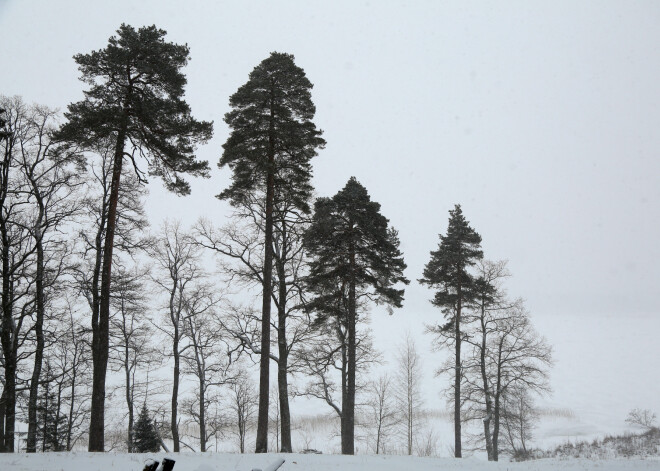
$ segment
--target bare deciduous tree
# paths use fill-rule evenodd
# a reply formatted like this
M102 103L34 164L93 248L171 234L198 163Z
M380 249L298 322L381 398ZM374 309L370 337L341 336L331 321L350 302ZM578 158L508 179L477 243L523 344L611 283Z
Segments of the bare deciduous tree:
M0 228L2 284L1 290L2 318L0 325L0 341L2 348L2 360L4 372L2 397L0 395L0 452L15 452L15 437L17 374L19 366L19 347L23 344L26 334L24 323L28 323L33 307L33 299L29 300L31 283L25 283L28 272L26 264L35 251L34 239L29 232L30 220L19 193L25 189L25 185L20 176L18 153L22 137L29 128L28 108L19 97L11 98L1 97L0 107L4 110L3 146L0 167Z
M148 326L149 317L147 303L147 295L145 283L147 279L149 270L135 267L129 269L119 266L113 280L112 298L111 302L113 309L110 328L111 342L111 365L123 373L124 381L123 388L128 420L126 441L128 453L133 452L135 415L136 416L135 406L138 399L144 396L147 387L140 374L148 364L151 369L160 363L160 357L151 341L152 334Z
M73 306L67 302L67 310L66 321L67 331L58 344L61 359L62 370L66 372L67 397L68 405L66 431L66 451L71 451L76 443L86 432L84 425L88 423L90 411L91 387L89 387L91 376L91 368L89 351L91 340L89 329L84 329L80 320L75 315Z
M528 388L523 385L514 384L513 386L509 387L501 402L500 414L502 425L504 432L504 449L508 452L515 458L526 458L528 454L527 443L533 438L532 433L539 415L533 404L533 399Z
M45 345L44 324L46 315L47 293L63 272L69 249L65 239L57 232L59 228L72 220L81 205L76 193L82 181L79 177L82 163L75 153L56 151L51 136L56 126L57 112L44 106L32 105L24 108L25 115L22 128L16 134L16 157L23 182L16 195L23 200L28 217L28 231L34 239L35 256L33 262L34 294L34 308L35 312L33 329L35 334L33 370L29 385L27 451L35 453L37 432L36 411L38 390Z
M192 375L197 381L197 386L192 400L188 402L188 411L193 420L199 426L199 443L201 452L207 451L207 444L209 440L219 433L222 422L207 419L207 412L211 404L220 400L218 388L232 380L228 372L231 362L230 351L223 351L225 333L218 321L218 314L217 309L220 299L214 292L213 287L207 284L197 284L190 292L186 294L184 307L185 317L183 328L189 348L182 350L182 358L184 362L185 372Z
M482 420L484 432L482 436L485 442L488 459L493 460L492 425L494 417L494 408L491 379L489 374L490 364L489 350L491 337L498 329L498 321L502 312L510 306L510 302L506 298L506 294L502 286L502 281L510 275L507 269L505 261L493 262L481 259L477 263L477 278L475 282L472 309L466 312L465 319L469 326L465 336L465 341L471 349L463 362L464 373L462 380L464 384L462 395L467 408L464 412L463 420Z
M277 334L273 347L269 351L269 358L277 364L278 406L280 417L280 451L291 452L291 416L289 408L289 376L300 371L301 364L296 362L295 350L301 348L312 334L308 312L304 308L305 303L301 280L306 268L306 256L302 242L302 235L307 225L307 220L285 202L280 202L274 208L272 247L274 269L271 296L277 310L277 317L271 317L270 326ZM196 227L198 243L236 263L223 263L223 272L229 275L231 280L249 286L262 286L264 243L263 237L264 211L261 202L247 197L245 203L235 208L234 222L220 229L216 229L207 221L201 220ZM227 325L229 331L241 345L242 349L252 355L261 355L260 341L245 341L261 334L261 317L251 312L248 318Z
M308 339L313 335L308 312L304 309L305 302L301 282L306 266L306 256L302 242L302 235L307 224L306 219L284 201L274 206L272 248L274 268L273 286L270 290L273 304L277 307L277 317L271 317L270 326L277 334L268 357L277 364L278 376L278 401L280 452L291 452L291 421L289 403L289 376L300 371L302 365L296 359L295 351L303 346ZM224 256L225 260L221 261L223 271L233 283L251 287L262 286L264 247L263 226L265 220L263 202L246 195L244 203L235 207L233 222L220 229L215 229L208 221L200 220L196 227L196 240L204 247ZM239 310L234 307L234 314L226 324L227 330L239 343L242 350L253 356L261 356L261 316L250 310Z
M391 378L386 374L380 376L376 381L372 381L369 385L368 392L370 396L367 402L368 412L369 410L370 421L375 429L375 434L373 446L373 451L377 454L386 452L386 445L389 438L398 421L398 415L392 395L392 391L393 387Z
M423 406L421 383L422 376L421 367L421 357L417 352L414 339L407 333L404 344L400 346L396 359L397 363L394 381L394 393L401 420L402 434L406 440L406 451L408 455L412 455L420 417Z
M234 433L240 453L244 453L247 435L254 425L252 420L257 409L258 397L253 382L246 373L242 369L238 376L231 384L230 389L229 407L233 412L236 419Z
M522 300L518 300L512 303L502 302L503 309L494 309L488 313L487 322L478 322L471 333L476 341L472 343L474 347L464 369L463 381L471 386L465 390L462 401L472 403L472 410L482 410L477 417L485 418L493 424L492 433L486 425L484 429L486 444L490 440L492 448L489 458L495 461L499 459L499 440L504 419L505 402L508 396L520 395L522 390L527 394L549 392L548 369L552 363L552 350L544 338L537 333L533 327ZM487 412L488 404L487 399L491 401L491 413ZM480 347L485 339L485 350ZM485 382L482 376L484 369L486 373ZM527 418L533 417L528 413ZM528 399L526 404L532 403Z
M626 422L631 425L636 425L648 429L655 427L656 417L655 413L648 409L642 409L636 408L631 410L626 418Z
M160 326L160 322L155 322L154 326L167 335L171 341L171 348L169 354L173 360L173 372L170 427L172 436L174 453L180 451L179 422L178 412L179 386L181 371L181 356L190 346L184 339L185 325L188 312L186 308L190 300L188 296L194 289L195 284L203 278L203 272L199 265L199 247L189 235L185 233L178 222L171 223L166 221L156 242L151 254L158 272L152 277L159 290L167 295L164 317L167 323L167 327Z
M2 245L2 320L0 330L5 373L3 392L0 402L0 450L14 451L14 434L16 411L17 375L20 361L31 355L33 362L32 372L26 386L29 391L27 420L28 424L27 451L36 452L36 435L37 431L36 404L46 343L44 330L49 292L66 267L69 248L59 229L71 221L80 204L75 194L82 181L79 179L80 161L75 153L56 150L52 137L57 116L56 112L40 105L27 105L18 97L10 98L0 97L0 108L4 109L3 151L0 175L0 238Z

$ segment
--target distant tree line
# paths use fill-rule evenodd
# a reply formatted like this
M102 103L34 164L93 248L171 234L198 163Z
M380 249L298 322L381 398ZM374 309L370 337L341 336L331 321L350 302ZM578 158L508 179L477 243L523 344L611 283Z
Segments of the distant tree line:
M274 52L251 72L247 81L231 96L224 120L230 131L217 166L232 170L231 184L217 195L232 206L232 217L218 224L202 218L190 229L171 219L151 233L145 206L147 176L159 176L168 190L184 196L191 191L185 175L208 177L209 163L196 159L196 147L212 138L213 124L193 118L184 95L189 47L166 42L163 29L122 25L104 49L74 56L86 86L83 100L70 104L63 117L45 106L25 104L20 98L0 97L0 138L3 153L0 171L1 323L0 451L27 451L69 450L86 441L89 452L119 449L140 453L172 445L172 451L209 449L211 441L232 435L241 453L247 449L247 438L256 422L255 452L269 451L269 426L276 422L277 451L293 452L290 398L297 394L322 399L338 418L342 454L353 454L364 429L375 453L391 452L393 438L404 444L401 452L430 454L434 435L420 438L423 413L421 358L411 337L401 344L393 374L369 380L369 366L379 362L367 325L370 306L384 304L389 309L402 307L407 280L398 234L363 185L354 176L332 197L313 198L311 161L326 144L313 120L312 84L290 54ZM533 329L521 300L509 301L501 283L508 274L505 264L484 261L479 237L457 206L450 213L449 227L419 280L436 291L432 303L442 310L444 321L428 327L439 346L452 349L452 363L437 367L439 372L453 372L454 382L447 396L454 401L455 456L462 456L462 422L483 421L483 442L490 459L498 460L503 435L508 447L524 447L531 428L532 393L546 391L551 349ZM238 288L260 293L260 309L231 295ZM259 383L255 386L246 370L250 363L259 364ZM277 368L274 402L270 396L270 364ZM110 422L123 424L120 436L108 432ZM217 273L208 271L209 254L219 263ZM28 424L24 437L17 430L17 422Z

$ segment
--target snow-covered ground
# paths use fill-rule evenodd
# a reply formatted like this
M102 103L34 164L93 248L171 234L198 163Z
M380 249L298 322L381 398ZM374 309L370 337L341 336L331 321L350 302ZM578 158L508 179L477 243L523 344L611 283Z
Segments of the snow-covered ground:
M266 454L238 454L210 453L204 454L183 453L167 455L176 461L174 471L249 471L253 469L264 469L280 457L286 459L280 471L416 471L435 471L444 470L471 471L487 470L491 471L518 471L585 470L613 471L622 470L660 470L660 460L603 460L599 461L579 460L541 460L522 463L510 463L506 462L492 463L473 458L462 459L444 458L426 458L402 456L370 456L362 455L354 456L295 454L288 455ZM151 455L131 454L54 453L30 455L22 454L0 455L0 471L106 471L110 470L133 471L141 471L149 458L160 460L166 455L160 454Z

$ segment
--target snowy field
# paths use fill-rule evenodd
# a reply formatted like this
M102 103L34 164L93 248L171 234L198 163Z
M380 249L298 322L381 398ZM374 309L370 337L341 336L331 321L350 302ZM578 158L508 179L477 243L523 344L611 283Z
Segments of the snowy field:
M522 463L490 463L474 458L469 458L460 460L451 458L427 458L400 456L353 456L294 454L288 455L266 454L265 455L212 453L204 454L183 453L166 455L177 461L173 471L250 471L255 468L264 469L280 457L286 460L280 471L359 471L428 471L451 470L477 471L482 470L540 471L551 470L597 470L604 471L627 470L660 470L660 460L603 460L599 461L579 460L541 460ZM165 456L161 454L151 455L132 454L50 453L52 454L30 454L0 455L0 471L33 471L37 470L60 471L105 471L110 470L141 471L146 460L153 458L160 460Z

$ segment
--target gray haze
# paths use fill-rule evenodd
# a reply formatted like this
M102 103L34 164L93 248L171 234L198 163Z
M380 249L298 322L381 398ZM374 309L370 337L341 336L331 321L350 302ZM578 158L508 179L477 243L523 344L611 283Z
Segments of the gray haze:
M247 80L248 73L272 51L291 52L315 86L316 121L329 145L313 162L318 195L331 196L354 174L400 233L410 279L416 281L447 224L448 210L459 202L472 225L482 236L486 258L509 260L513 278L507 283L511 296L524 296L538 326L558 346L558 378L571 376L560 369L587 351L624 349L632 361L646 353L652 360L660 351L655 340L660 316L660 244L660 2L491 2L475 3L435 1L311 2L203 2L115 1L99 2L0 0L0 93L60 108L82 97L82 87L72 55L101 48L122 22L137 26L154 24L168 31L168 40L189 43L192 59L185 71L189 80L187 98L197 119L215 120L215 138L197 153L213 167L212 179L192 182L193 195L183 199L167 194L154 179L147 204L154 227L168 215L191 223L203 215L222 225L228 207L212 197L228 184L229 172L215 168L228 132L222 118L228 109L228 97ZM428 302L432 293L413 282L407 290L405 307L396 314L400 324L418 332L440 315ZM612 397L613 405L655 372L651 362L639 361L630 377L622 370L616 380L622 395ZM610 325L613 337L582 327L587 340L572 342L555 326L582 317L595 325ZM626 347L617 346L616 328L632 331ZM374 309L375 332L388 321L380 310ZM558 403L573 395L555 382ZM630 404L659 409L656 404Z

